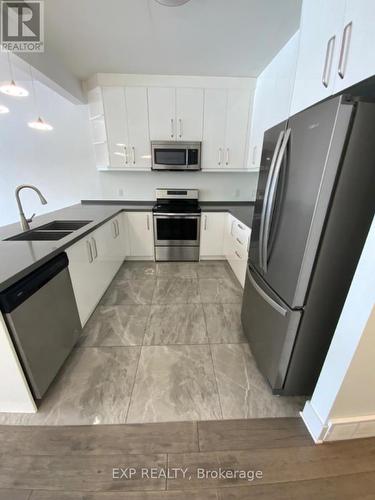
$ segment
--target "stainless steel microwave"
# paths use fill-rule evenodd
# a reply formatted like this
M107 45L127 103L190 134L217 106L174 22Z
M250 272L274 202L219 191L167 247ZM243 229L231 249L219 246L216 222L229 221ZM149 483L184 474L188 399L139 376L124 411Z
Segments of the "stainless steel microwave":
M183 170L194 171L201 169L201 142L164 141L151 141L152 165L152 170L170 170L179 171Z

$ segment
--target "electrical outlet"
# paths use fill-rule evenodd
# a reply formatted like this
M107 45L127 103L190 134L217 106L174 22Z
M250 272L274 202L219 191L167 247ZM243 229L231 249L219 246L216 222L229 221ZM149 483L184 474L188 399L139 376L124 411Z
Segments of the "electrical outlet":
M124 192L123 188L119 188L118 193L119 196L122 197L124 196Z
M240 189L237 188L235 191L235 198L239 198L240 194Z

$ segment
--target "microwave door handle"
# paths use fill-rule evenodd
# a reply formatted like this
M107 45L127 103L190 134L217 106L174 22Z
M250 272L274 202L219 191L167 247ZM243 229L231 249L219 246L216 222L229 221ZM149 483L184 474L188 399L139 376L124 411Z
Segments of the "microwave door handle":
M268 198L267 203L265 220L264 225L263 241L262 250L262 256L263 266L264 272L267 272L268 248L268 242L271 222L272 216L272 209L274 202L276 191L277 186L282 163L290 136L291 132L291 128L288 128L284 136L283 143L280 149L280 151L275 164L274 173L271 184Z
M263 264L262 252L264 237L264 228L266 212L270 190L272 180L276 162L284 136L285 132L286 131L282 130L279 135L275 148L270 167L266 185L261 216L260 226L259 243L259 264L261 269L266 270Z

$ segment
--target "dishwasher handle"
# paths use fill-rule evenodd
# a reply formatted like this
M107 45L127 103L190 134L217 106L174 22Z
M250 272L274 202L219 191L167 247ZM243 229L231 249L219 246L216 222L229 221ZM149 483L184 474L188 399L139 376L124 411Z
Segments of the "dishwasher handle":
M0 310L4 313L10 313L51 280L64 269L67 267L69 262L66 253L61 253L18 281L2 292L0 294Z

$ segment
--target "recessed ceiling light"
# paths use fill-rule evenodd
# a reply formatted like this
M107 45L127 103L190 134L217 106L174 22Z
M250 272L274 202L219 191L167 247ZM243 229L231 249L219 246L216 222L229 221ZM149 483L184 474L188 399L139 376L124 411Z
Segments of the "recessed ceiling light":
M36 120L28 123L28 125L29 127L37 130L45 131L49 131L53 130L53 129L52 125L49 124L43 120L44 119L40 117Z
M0 92L1 92L9 96L20 97L24 97L28 96L29 92L24 88L16 84L14 80L13 80L9 83L7 83L0 86Z
M9 112L9 108L4 105L0 105L0 114L5 114Z
M188 2L190 0L156 0L158 3L164 6L174 7L183 5L184 4Z

